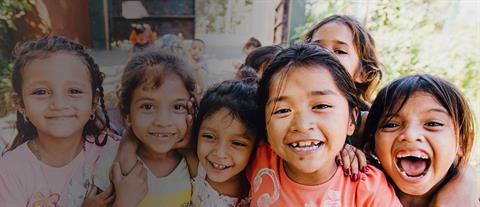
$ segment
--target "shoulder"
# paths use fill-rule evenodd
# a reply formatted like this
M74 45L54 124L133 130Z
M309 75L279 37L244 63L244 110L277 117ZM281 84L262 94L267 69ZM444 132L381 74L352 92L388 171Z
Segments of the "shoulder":
M20 166L21 166L26 163L29 162L35 158L30 150L27 145L27 143L25 143L10 151L7 151L0 159L0 168L4 169L7 168L14 168Z
M367 172L361 175L356 191L357 196L357 204L365 205L370 206L401 206L400 202L396 196L394 188L390 184L382 171L371 165L367 165Z

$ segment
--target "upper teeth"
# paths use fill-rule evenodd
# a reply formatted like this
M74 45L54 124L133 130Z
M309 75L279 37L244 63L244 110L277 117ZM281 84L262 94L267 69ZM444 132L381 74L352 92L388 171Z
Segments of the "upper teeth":
M211 162L214 167L216 168L223 169L227 167L226 165L219 164Z
M414 157L424 159L429 159L429 158L426 154L422 153L416 153L412 154L399 154L398 153L397 158Z
M321 142L319 141L301 141L297 142L290 144L294 147L299 147L297 146L302 147L311 146L312 144L317 145Z

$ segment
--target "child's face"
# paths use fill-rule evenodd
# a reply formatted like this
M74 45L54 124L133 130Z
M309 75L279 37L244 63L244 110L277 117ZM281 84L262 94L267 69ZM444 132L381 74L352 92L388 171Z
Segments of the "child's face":
M131 123L132 129L137 138L143 143L145 148L151 152L161 154L166 153L173 149L174 145L185 137L187 130L186 115L187 117L187 102L190 97L188 92L179 76L173 74L169 74L163 79L163 83L158 88L145 87L146 85L141 85L134 90L130 110L130 114L126 120Z
M360 75L361 72L359 56L356 49L353 41L353 37L351 29L347 26L341 23L332 22L326 24L322 26L314 33L312 38L312 42L330 50L334 53L356 82L361 82Z
M21 95L26 114L29 120L36 128L39 136L46 136L56 138L63 138L75 136L81 137L84 127L88 120L92 112L93 100L90 72L86 66L77 56L66 53L56 53L43 58L35 59L24 67L21 74L23 79L22 84L22 93Z
M269 92L270 95L266 107L266 126L268 141L273 149L286 163L287 167L291 172L289 176L295 180L295 178L305 179L305 175L313 173L328 176L336 166L334 160L335 156L339 153L343 146L347 135L351 135L355 128L349 112L348 102L336 85L330 73L321 66L311 66L303 68L295 68L295 72L289 72L283 83L281 81L282 72L275 75Z
M239 177L247 165L254 146L254 136L247 133L247 128L241 122L234 118L226 108L222 108L202 121L199 133L197 149L197 154L201 164L205 169L209 180L220 183L232 180Z
M423 92L416 92L407 101L403 107L398 113L386 118L391 118L391 120L380 126L375 135L375 152L385 170L402 192L413 195L422 195L428 192L444 178L448 170L453 163L459 149L457 141L458 137L454 124L446 109L432 96Z
M193 41L191 45L190 52L191 55L193 59L197 61L202 57L204 52L205 46L202 42L198 41Z

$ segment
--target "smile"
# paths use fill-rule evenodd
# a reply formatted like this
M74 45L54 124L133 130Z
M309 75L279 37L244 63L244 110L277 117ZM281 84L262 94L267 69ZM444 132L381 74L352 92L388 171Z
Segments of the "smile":
M396 165L402 176L408 180L414 179L418 179L424 177L428 171L431 163L431 159L426 153L419 151L413 152L401 152L396 155Z
M299 141L291 143L288 144L289 147L298 152L309 152L314 151L320 148L324 143L324 142L316 140L314 141Z
M220 164L207 160L210 164L215 170L224 170L228 168L232 167L232 165L228 165Z

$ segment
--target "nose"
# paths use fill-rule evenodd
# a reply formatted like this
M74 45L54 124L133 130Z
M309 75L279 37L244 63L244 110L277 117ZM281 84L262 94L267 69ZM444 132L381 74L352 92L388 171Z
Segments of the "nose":
M159 109L156 114L155 117L154 123L155 125L163 127L168 126L172 123L171 117L169 111L166 109Z
M227 156L228 152L227 147L228 149L228 145L227 143L223 141L219 141L214 147L214 153L217 157L222 158L228 157Z
M59 110L64 109L68 107L68 101L66 99L68 98L62 93L55 93L54 91L52 102L50 106L50 109L55 110Z
M315 124L315 120L313 115L311 112L307 111L300 111L296 113L295 112L292 122L292 127L293 131L300 132L305 132L313 129Z
M406 127L400 138L400 141L405 142L411 142L409 143L418 142L423 142L423 141L425 138L423 132L422 127L417 125L418 124L410 124L406 126Z

